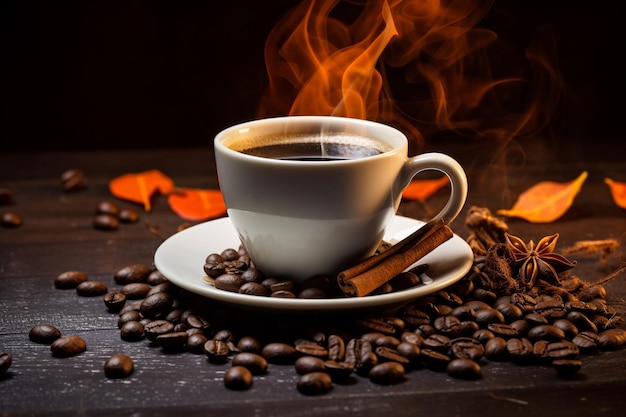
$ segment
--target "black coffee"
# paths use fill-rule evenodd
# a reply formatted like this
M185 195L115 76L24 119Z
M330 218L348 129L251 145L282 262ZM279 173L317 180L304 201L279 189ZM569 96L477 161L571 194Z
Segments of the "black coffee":
M342 134L334 134L329 136L306 135L286 135L279 137L261 137L249 142L234 149L247 154L267 158L286 160L315 161L331 161L357 159L377 155L389 150L389 145L377 140L362 136Z

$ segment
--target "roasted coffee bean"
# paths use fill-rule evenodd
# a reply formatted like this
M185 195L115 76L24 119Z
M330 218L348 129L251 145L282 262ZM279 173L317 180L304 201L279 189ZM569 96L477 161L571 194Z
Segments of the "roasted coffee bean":
M440 371L445 370L447 366L450 361L450 357L445 354L429 348L421 349L421 358L424 363L428 368L436 371Z
M545 364L549 364L553 361L549 354L548 346L550 342L543 340L537 340L533 345L533 356L541 363Z
M313 372L321 372L325 370L325 361L319 357L309 356L302 356L297 359L294 364L294 368L296 372L300 375L302 375Z
M142 340L144 337L144 326L138 321L131 320L124 323L120 328L120 337L122 340L132 342Z
M415 344L408 342L401 342L396 348L397 352L401 355L408 359L410 365L415 365L419 362L420 358L420 354L421 352L420 347Z
M378 364L371 368L368 375L370 381L376 384L383 385L393 385L402 382L404 379L405 370L403 364L396 362L391 361Z
M328 298L328 294L323 290L319 288L312 287L310 288L306 288L299 292L297 296L298 298L305 299L323 299Z
M137 211L136 210L125 208L127 209L124 209L120 210L118 217L120 222L127 223L135 223L139 221L139 215Z
M9 353L0 351L0 376L4 374L10 367L12 363L12 355Z
M492 291L484 289L485 288L476 288L473 293L474 298L475 298L480 301L482 301L488 304L492 304L495 300L497 297L496 293Z
M486 328L493 333L497 337L501 337L505 339L513 338L514 337L518 337L519 335L518 331L509 324L501 323L489 323Z
M122 354L114 354L108 359L106 361L104 365L104 372L106 377L111 379L118 378L124 378L130 376L133 372L134 368L134 364L132 360L128 355Z
M496 337L494 333L487 329L478 329L470 336L473 338L477 340L483 344L486 344L488 340L492 339L492 338Z
M125 305L126 301L126 295L120 292L116 291L112 291L105 294L103 298L104 303L108 311L114 313L119 313Z
M598 336L595 332L584 331L577 334L571 341L578 347L581 352L588 353L592 352L598 348Z
M93 280L89 281L82 282L76 287L76 291L77 295L84 297L88 297L103 296L108 292L107 284L101 281Z
M582 361L575 359L557 359L552 362L552 366L555 370L560 378L572 378L582 367Z
M223 341L210 339L205 343L204 348L204 353L208 358L210 362L215 363L225 363L230 353L230 349L227 343Z
M303 375L298 379L297 384L297 388L300 393L307 395L317 395L325 393L329 391L332 387L332 380L329 374L322 372L312 372Z
M96 214L103 214L110 215L116 217L118 216L120 210L116 203L112 201L108 200L104 200L104 201L99 202L96 207Z
M18 213L10 211L2 213L0 219L0 223L3 227L8 228L15 228L20 227L23 223L23 219Z
M209 330L211 326L209 321L202 316L193 313L184 318L181 315L181 321L183 318L185 323L192 328L196 328L200 329L205 332Z
M507 344L506 340L500 337L494 337L486 341L485 346L485 357L490 360L495 361L505 361L508 357Z
M452 315L445 315L436 318L433 322L433 325L437 331L451 338L454 338L460 336L462 331L459 319Z
M451 345L451 339L447 336L435 333L425 338L421 348L427 349L431 349L440 352L446 352L450 349Z
M264 286L259 283L255 282L244 282L238 290L239 293L242 294L257 296L265 296L270 295L268 291Z
M553 325L548 324L544 324L533 327L529 330L527 336L529 340L534 341L541 340L545 340L550 342L554 342L562 340L565 338L565 333L559 328Z
M173 306L173 300L170 294L163 292L158 292L147 297L141 302L140 307L140 311L143 316L150 319L158 318L158 317L166 315Z
M524 315L523 310L514 304L509 302L505 302L507 303L502 303L497 305L496 309L502 313L505 319L505 322L509 323L516 320L521 319Z
M69 336L63 336L55 340L50 346L51 351L53 356L63 358L67 357L74 356L86 350L86 342L82 338L78 336L71 335Z
M615 350L625 345L626 345L626 330L622 329L609 329L604 331L603 331L598 334L598 345L600 349L605 350Z
M123 312L121 311L119 316L118 319L118 328L121 328L127 322L131 321L135 321L139 322L142 318L141 314L138 311L134 310L131 310Z
M75 169L69 169L62 173L60 178L61 186L64 191L76 191L85 188L86 184L86 176L83 170L74 168Z
M277 364L293 364L296 359L296 351L295 347L286 343L280 342L272 342L264 346L261 351L261 355L270 363Z
M249 389L252 385L253 381L253 377L251 372L246 368L242 366L233 366L227 370L224 374L223 380L225 387L231 390L245 390Z
M234 292L238 292L240 287L246 282L241 276L241 274L228 273L224 273L216 278L214 282L215 288L226 291Z
M213 339L216 340L220 340L226 342L231 342L236 340L236 336L234 332L232 330L228 329L221 329L214 334ZM195 317L199 317L201 316L197 316Z
M378 363L378 359L373 350L371 343L361 339L354 338L347 343L346 348L345 362L353 364L356 371L360 373L367 374L372 367Z
M407 289L412 288L419 284L421 280L418 275L412 272L405 271L392 278L389 283L394 291L402 291Z
M450 350L451 354L454 358L465 359L470 359L476 361L483 357L485 350L483 345L477 340L472 338L466 337L462 337L451 340L452 345Z
M271 297L278 298L296 298L296 296L293 292L284 290L280 290L272 292L271 293Z
M415 327L422 325L430 324L430 316L425 312L415 307L410 306L403 308L400 312L400 317L408 324Z
M165 350L169 351L182 349L186 345L189 335L184 331L179 331L177 332L173 331L165 334L158 335L155 340L158 345Z
M515 293L511 295L509 300L511 304L515 305L519 308L526 314L533 312L536 301L533 297L527 294L521 293Z
M160 271L156 270L152 270L148 275L146 279L146 283L152 286L156 286L163 283L169 282L169 281Z
M263 275L261 271L253 267L249 267L245 270L241 274L242 279L246 282L250 282L261 283L263 279Z
M530 323L524 319L513 320L509 325L512 328L516 331L518 336L522 337L526 337L526 336L528 332L531 327Z
M481 368L479 364L473 360L466 358L457 358L459 359L454 359L449 362L446 368L446 371L449 376L456 378L470 380L476 380L481 378L482 376Z
M550 320L554 320L556 319L565 317L568 312L567 311L564 304L561 299L556 298L548 297L540 301L538 300L533 310Z
M297 354L301 355L318 357L324 359L328 359L328 349L322 346L312 343L298 343L295 347Z
M464 321L468 320L470 321L474 321L476 316L476 311L474 310L469 306L465 305L455 307L450 314L458 318L459 320Z
M529 324L531 326L539 325L543 324L547 324L548 322L547 318L540 314L535 312L525 314L524 318Z
M187 343L186 342L187 351L192 353L199 354L204 352L204 347L208 339L203 333L194 333L190 334L187 332L188 336Z
M381 335L372 342L371 343L377 347L380 346L384 347L395 348L400 344L400 340L397 338L393 336L389 335Z
M245 352L260 353L262 348L260 341L256 337L250 336L244 336L239 339L237 343L237 347L241 352Z
M589 331L593 333L598 333L598 329L596 325L584 314L576 311L571 311L567 314L566 319L572 322L577 327L579 331Z
M149 284L142 282L135 282L124 285L120 290L120 292L125 295L127 299L136 300L142 299L146 297L148 293L153 288Z
M238 250L237 250L233 248L226 248L228 249L224 249L220 254L220 257L225 261L233 261L238 259L240 255Z
M29 339L34 342L44 344L49 344L53 342L61 336L61 331L53 325L47 324L39 324L32 327L29 332Z
M119 229L119 222L118 218L112 215L108 214L100 214L94 217L93 223L93 227L96 229L106 231L113 231Z
M153 268L151 266L143 264L134 264L123 267L114 273L114 279L116 284L123 285L129 284L135 282L146 282L149 275L153 272Z
M333 334L328 337L328 359L331 360L340 362L344 360L345 356L345 342L342 337Z
M522 363L528 362L531 357L533 353L533 345L528 339L524 338L511 338L506 341L507 346L506 347L508 356L512 361Z
M481 327L485 327L489 324L496 323L505 323L505 319L503 314L499 311L491 307L487 307L489 308L484 308L476 310L476 316L475 320Z
M248 369L254 375L261 375L266 373L268 368L268 363L266 359L262 356L258 354L249 352L241 352L233 356L232 361L232 366L242 366Z
M173 332L174 328L173 324L165 320L154 320L144 325L144 334L147 339L155 343L157 336L168 333Z
M377 344L378 339L379 339L385 336L386 335L380 332L372 331L370 332L366 332L362 334L361 333L360 339L368 342L374 346Z
M55 288L60 289L75 289L79 284L88 280L87 276L84 272L72 270L63 272L56 276L54 282Z
M387 362L391 361L399 363L403 365L407 365L410 363L409 359L400 354L396 349L384 346L379 346L375 348L375 353L378 358L379 363L383 362Z

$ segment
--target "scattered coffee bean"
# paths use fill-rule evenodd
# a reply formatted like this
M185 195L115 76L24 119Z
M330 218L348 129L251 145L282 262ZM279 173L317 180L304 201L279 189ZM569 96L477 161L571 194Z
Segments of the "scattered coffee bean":
M0 376L4 374L10 367L12 363L12 355L9 353L0 351Z
M552 361L552 366L560 377L565 378L572 378L582 367L582 361L577 359L560 359Z
M105 295L108 291L108 287L105 282L95 280L89 281L80 282L76 288L77 295L84 297L90 297L101 296Z
M390 385L400 383L404 378L404 373L405 373L403 365L397 362L391 361L374 365L369 372L369 379L374 383L381 385Z
M117 218L118 214L119 214L120 210L117 204L111 201L107 200L98 203L96 207L96 214L103 214L110 215Z
M119 220L115 216L108 214L101 214L94 217L93 226L96 229L106 231L113 231L119 229Z
M120 222L125 223L135 223L139 221L139 215L137 211L130 209L121 209L118 216Z
M76 191L82 189L86 187L86 176L83 170L79 169L70 169L64 172L63 172L60 178L61 182L62 189L65 191Z
M2 213L0 219L0 223L3 227L8 228L15 228L20 227L23 223L22 217L17 213L10 211Z
M84 272L80 271L73 270L63 272L56 276L54 282L55 288L60 289L75 289L79 284L88 280L87 276Z
M58 339L61 335L61 331L54 326L49 324L39 324L32 327L29 332L29 339L34 342L44 344L49 344L53 342Z
M269 363L280 364L294 364L296 357L296 351L295 347L289 344L280 342L274 342L266 345L262 348L261 354Z
M121 325L120 331L120 335L121 339L127 341L132 342L142 340L144 337L144 326L138 321L132 320L126 322Z
M482 377L480 365L472 359L458 358L460 359L454 359L447 364L446 370L447 374L452 377L462 379L474 380L479 379Z
M132 360L128 355L122 354L114 354L108 359L106 361L104 365L104 372L106 377L111 379L118 378L124 378L129 376L133 373L134 369L134 364Z
M105 294L103 298L104 303L108 311L115 313L120 312L124 306L127 298L126 295L121 292L116 291L112 291Z
M298 374L302 375L313 372L321 372L325 370L325 364L324 360L318 357L310 356L302 356L295 361L294 368Z
M233 356L232 361L232 366L242 366L248 369L254 375L261 375L266 373L268 368L268 363L266 359L262 356L258 354L249 352L242 352Z
M74 356L85 351L87 346L85 340L78 336L71 335L69 336L63 336L55 340L50 346L51 351L53 356L63 358Z
M252 385L253 379L251 371L245 367L241 366L233 366L226 371L223 378L225 387L232 390L245 390L249 389Z
M297 382L297 388L300 393L307 395L317 395L325 393L331 390L332 386L332 380L329 374L322 372L318 371L305 374L300 377Z
M144 264L133 264L124 267L120 269L114 273L114 281L120 285L124 285L136 282L146 282L149 275L153 272L153 268L151 266Z

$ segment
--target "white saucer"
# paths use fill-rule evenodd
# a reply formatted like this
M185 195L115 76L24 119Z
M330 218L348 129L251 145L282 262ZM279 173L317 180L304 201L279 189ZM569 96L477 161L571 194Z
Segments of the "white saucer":
M229 218L225 217L199 224L180 231L163 242L157 249L154 256L154 263L157 269L174 284L192 292L218 301L236 305L273 310L312 311L337 311L371 309L383 309L401 306L425 295L441 290L462 278L471 267L473 260L472 250L464 240L456 235L420 260L418 264L428 264L427 276L422 276L424 283L409 289L388 294L349 298L307 299L292 299L245 295L218 289L203 280L204 272L203 268L206 257L211 253L219 253L228 248L239 248L240 242ZM405 237L425 223L402 216L395 216L383 239L393 243Z

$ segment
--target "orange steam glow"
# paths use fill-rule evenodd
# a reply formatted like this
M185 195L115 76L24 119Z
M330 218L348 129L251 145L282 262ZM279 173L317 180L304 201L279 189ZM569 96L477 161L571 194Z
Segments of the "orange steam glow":
M492 0L305 0L287 14L274 28L266 40L265 55L269 83L257 116L262 117L281 115L334 115L381 121L394 125L407 133L414 145L423 145L424 138L446 130L474 137L513 137L543 127L558 102L558 74L541 42L528 48L526 56L517 61L508 59L496 33L478 26L494 4Z

